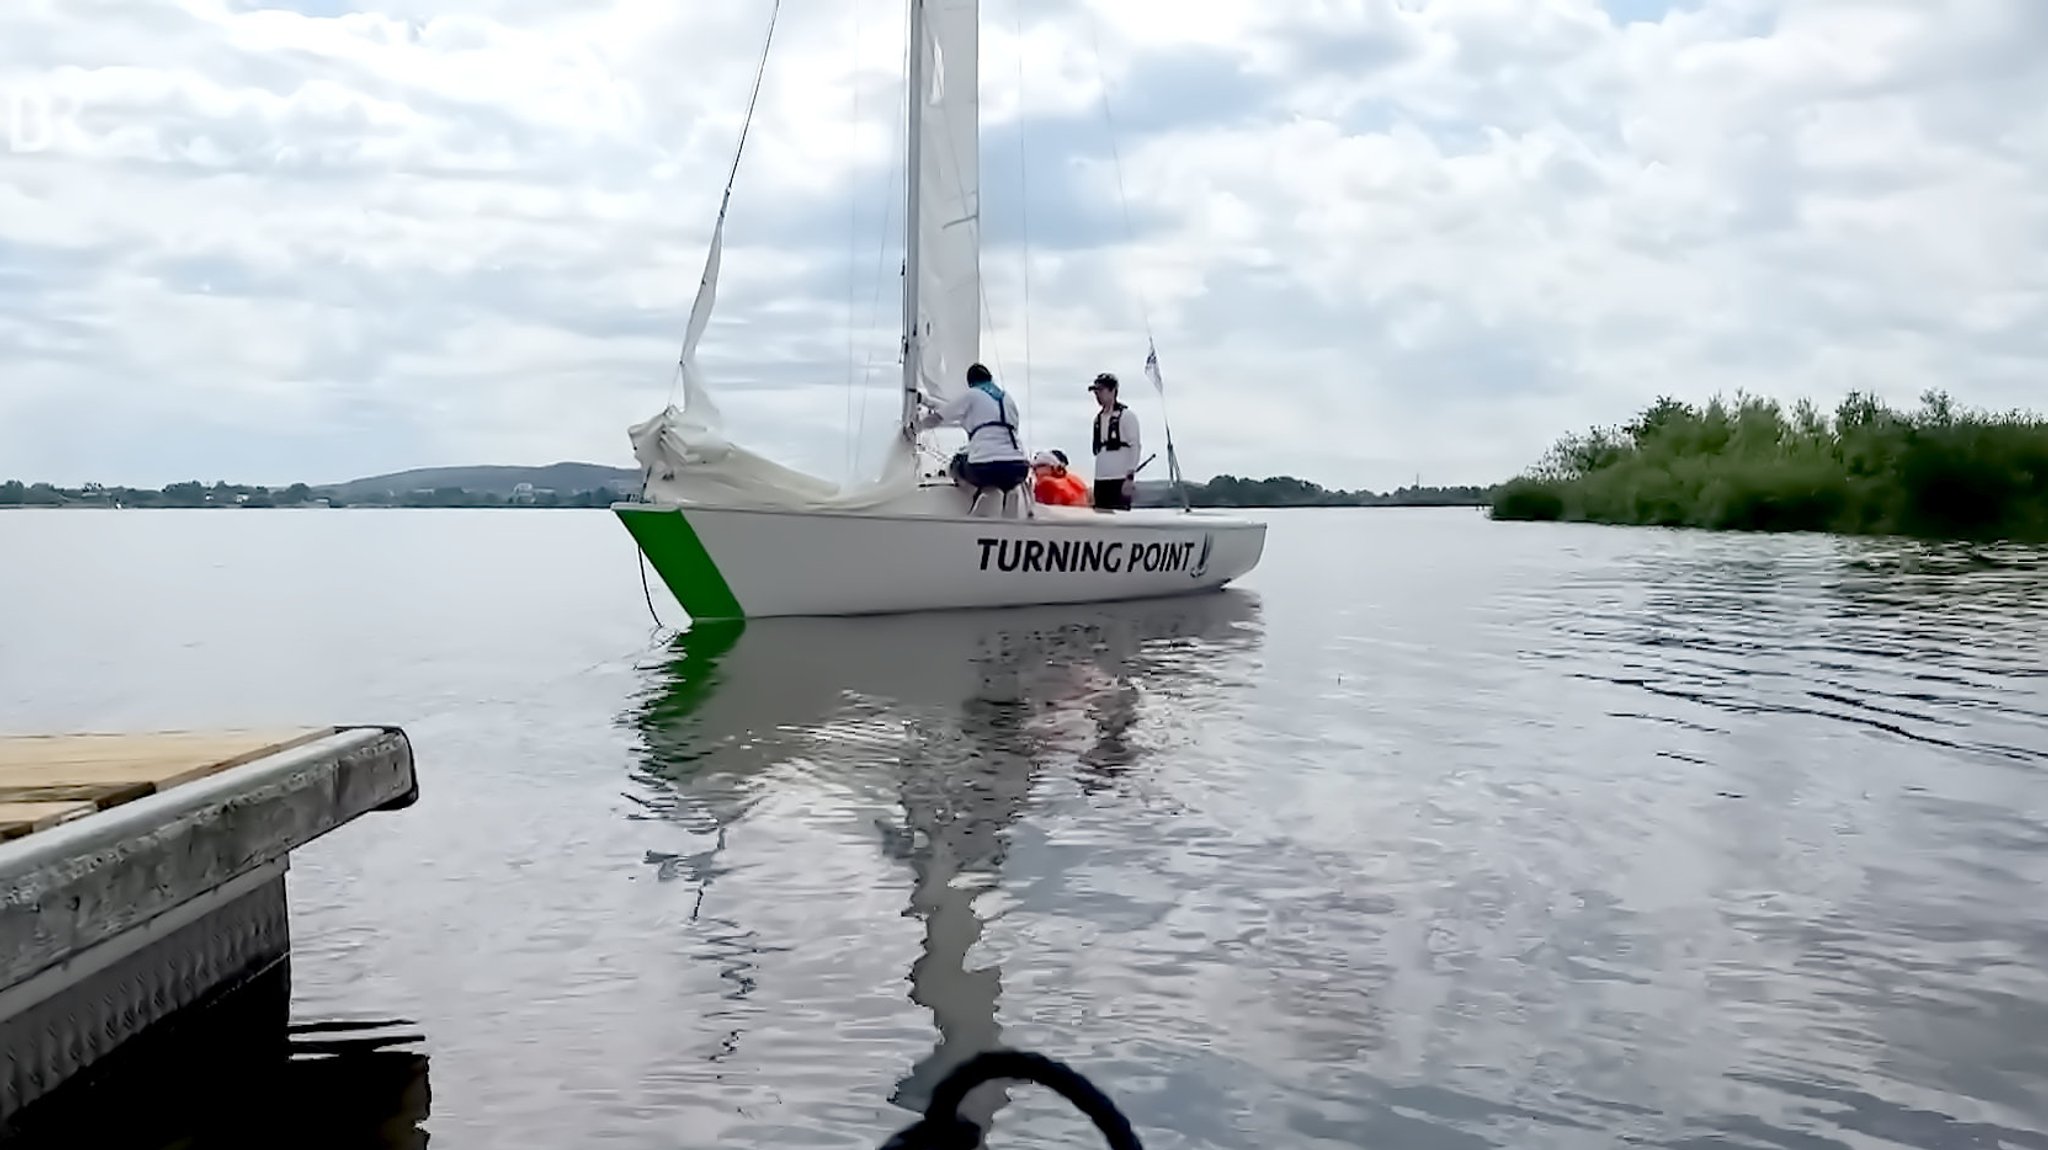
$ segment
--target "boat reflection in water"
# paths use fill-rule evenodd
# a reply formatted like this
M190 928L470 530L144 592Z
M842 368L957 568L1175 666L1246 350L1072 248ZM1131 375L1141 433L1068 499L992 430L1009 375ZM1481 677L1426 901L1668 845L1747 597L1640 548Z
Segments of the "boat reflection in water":
M922 950L909 971L910 999L929 1012L937 1033L932 1048L901 1075L889 1100L920 1112L937 1082L964 1058L1000 1043L1001 970L969 967L968 955L984 931L974 900L1001 882L1009 835L1043 783L1062 773L1085 793L1114 786L1143 759L1131 736L1148 704L1204 693L1220 677L1246 674L1244 654L1261 640L1257 599L1244 591L1227 590L1182 598L1129 603L843 619L771 619L680 635L630 719L641 742L637 799L653 817L681 822L710 843L698 853L648 854L663 877L692 879L698 888L697 915L721 871L728 836L777 795L776 778L812 785L825 775L833 792L866 812L875 847L907 870L908 914L922 923ZM737 998L751 992L766 951L745 927L747 901L727 898L717 920L698 924L730 940L719 957ZM985 1122L1003 1102L1000 1088L985 1088L969 1101L970 1116ZM742 1037L735 1026L712 1057L728 1056ZM828 950L849 940L824 936L802 944Z

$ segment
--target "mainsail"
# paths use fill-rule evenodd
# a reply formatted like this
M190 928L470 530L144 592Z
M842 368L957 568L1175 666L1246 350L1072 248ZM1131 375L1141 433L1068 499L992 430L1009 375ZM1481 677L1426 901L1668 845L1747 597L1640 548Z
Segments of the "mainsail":
M908 77L908 131L904 322L906 431L917 411L908 393L917 389L941 403L962 393L966 368L978 359L981 311L979 189L978 0L910 0L913 46ZM722 204L679 359L681 403L628 430L650 501L821 509L873 507L899 498L917 485L917 445L914 434L896 437L877 476L842 486L787 467L732 442L695 356L714 307L725 218Z
M917 224L915 245L918 381L929 395L944 401L964 391L966 367L978 360L982 294L979 263L980 195L978 57L978 0L910 0L923 14L917 60L911 73L922 89L912 104L916 190L908 207Z

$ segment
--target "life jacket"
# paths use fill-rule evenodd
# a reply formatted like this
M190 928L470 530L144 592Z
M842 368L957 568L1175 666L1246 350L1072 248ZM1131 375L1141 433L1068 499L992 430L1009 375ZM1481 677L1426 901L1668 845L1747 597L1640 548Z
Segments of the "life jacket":
M1090 502L1090 493L1080 479L1068 470L1039 477L1034 489L1034 497L1039 504L1048 505L1082 506Z
M1009 438L1013 449L1021 450L1017 429L1007 418L1005 407L1005 393L991 381L971 385L996 401L997 419L980 424L968 429L967 433L970 440L981 430L991 427L999 427L1005 430Z
M1106 431L1099 415L1093 422L1092 440L1093 454L1099 456L1106 451L1120 450L1130 445L1121 437L1121 417L1127 406L1119 402L1114 404L1111 410Z

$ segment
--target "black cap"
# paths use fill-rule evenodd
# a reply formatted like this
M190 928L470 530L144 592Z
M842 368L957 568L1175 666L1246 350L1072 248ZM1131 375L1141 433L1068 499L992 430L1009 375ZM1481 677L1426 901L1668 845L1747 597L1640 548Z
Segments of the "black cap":
M1117 377L1113 373L1105 372L1095 377L1088 390L1092 391L1105 387L1111 390L1117 390L1119 385Z
M992 375L987 367L979 363L974 363L966 370L966 380L971 384L975 384L992 381Z

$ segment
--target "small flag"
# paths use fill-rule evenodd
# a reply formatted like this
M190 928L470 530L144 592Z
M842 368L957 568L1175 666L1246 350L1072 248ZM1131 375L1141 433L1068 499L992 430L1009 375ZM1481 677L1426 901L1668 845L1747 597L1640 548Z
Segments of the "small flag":
M1156 353L1156 348L1148 346L1148 354L1145 364L1145 374L1159 392L1163 395L1163 380L1159 370Z

